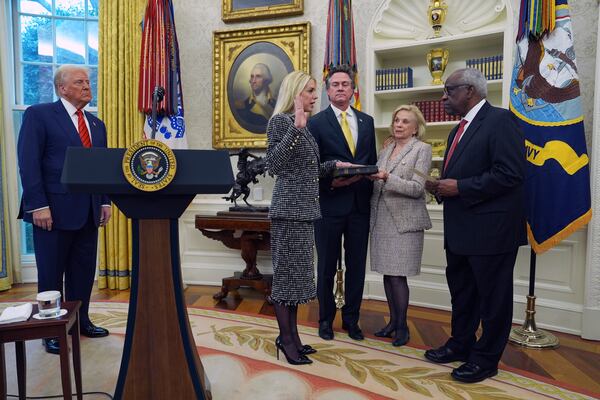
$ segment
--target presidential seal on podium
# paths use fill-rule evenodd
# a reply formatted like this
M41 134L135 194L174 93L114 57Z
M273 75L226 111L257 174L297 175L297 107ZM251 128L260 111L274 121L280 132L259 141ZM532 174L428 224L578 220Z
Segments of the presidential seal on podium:
M173 179L175 175L177 166L175 156L173 152L168 146L161 142L153 139L139 141L135 143L127 149L123 157L122 164L123 172L127 181L136 188L143 191L150 192L157 191L167 186Z

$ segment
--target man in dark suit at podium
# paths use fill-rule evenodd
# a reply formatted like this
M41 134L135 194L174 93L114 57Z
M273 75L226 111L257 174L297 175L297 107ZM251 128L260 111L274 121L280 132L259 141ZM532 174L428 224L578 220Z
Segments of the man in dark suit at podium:
M358 324L364 285L369 227L370 200L372 192L372 182L358 176L350 178L321 179L319 196L322 219L315 222L315 239L318 257L317 295L319 303L319 336L327 341L334 338L332 325L336 312L336 308L333 290L342 237L344 238L345 267L345 304L342 310L342 326L353 340L363 340L364 336ZM374 165L377 159L373 118L349 106L354 92L354 73L348 65L332 67L326 79L326 88L331 105L311 118L308 123L308 128L318 144L321 162L336 160L357 164Z
M80 311L80 322L81 334L90 337L103 337L109 334L108 330L93 325L88 316L89 303L96 267L98 227L106 225L111 215L111 206L107 196L69 193L60 182L67 146L107 147L107 137L104 122L82 109L92 100L88 69L78 66L65 65L58 68L54 77L55 90L59 100L53 103L33 105L25 111L18 141L18 156L21 180L23 189L19 217L33 224L33 236L38 276L38 291L57 290L63 293L63 274L64 278L64 299L69 300L80 300L82 304ZM44 339L47 352L59 354L59 347L57 339Z
M446 275L452 300L451 336L442 347L425 351L425 358L437 363L464 361L462 365L452 371L452 378L469 383L477 382L497 374L497 366L508 340L512 322L513 300L513 270L519 246L526 244L524 185L526 164L524 136L513 114L506 110L492 106L486 101L487 83L480 71L473 69L461 69L450 75L446 81L442 100L447 113L463 117L460 124L450 133L440 181L426 183L426 188L442 201L444 206L444 240L447 262ZM476 332L481 322L482 334L477 339Z

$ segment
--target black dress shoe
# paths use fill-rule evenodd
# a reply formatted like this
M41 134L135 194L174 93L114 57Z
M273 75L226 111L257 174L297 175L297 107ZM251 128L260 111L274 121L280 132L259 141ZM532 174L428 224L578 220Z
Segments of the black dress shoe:
M53 354L60 354L60 347L59 342L57 338L45 338L47 339L43 339L43 344L46 350L46 352Z
M347 324L343 323L341 328L347 331L350 338L357 341L364 340L364 336L358 324Z
M109 335L109 331L107 329L95 326L90 321L90 323L83 325L80 328L80 334L91 338L95 338L104 337Z
M459 367L454 369L451 374L453 378L459 381L467 383L474 383L483 381L487 378L495 376L498 372L497 368L485 369L477 364L470 362L466 362Z
M456 352L446 346L442 346L436 349L430 349L425 352L424 356L429 360L436 363L448 363L456 361L466 361L467 356L464 354Z
M331 323L327 321L324 321L319 323L319 335L322 339L327 340L333 340L334 336L334 335Z

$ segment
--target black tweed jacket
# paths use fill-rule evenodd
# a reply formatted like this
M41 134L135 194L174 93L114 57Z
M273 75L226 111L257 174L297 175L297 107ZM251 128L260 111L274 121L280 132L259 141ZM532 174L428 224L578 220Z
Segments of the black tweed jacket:
M311 221L321 218L319 203L319 178L331 174L335 166L336 160L320 163L318 146L313 137L306 128L299 129L294 126L294 115L281 113L271 117L267 126L268 146L266 156L267 168L276 178L269 214L269 218L303 221Z

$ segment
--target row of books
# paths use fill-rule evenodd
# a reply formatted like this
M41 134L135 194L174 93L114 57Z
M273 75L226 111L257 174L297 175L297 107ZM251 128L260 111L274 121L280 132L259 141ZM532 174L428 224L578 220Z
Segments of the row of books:
M466 66L469 68L473 68L478 69L482 72L486 79L490 80L501 79L503 78L503 55L496 55L496 56L476 58L466 60Z
M460 120L460 117L447 114L444 109L443 104L441 100L430 100L428 101L418 101L411 103L419 108L427 122L432 122L453 121Z
M377 69L376 72L376 84L375 91L400 89L413 87L413 72L411 67L401 67L399 68Z
M392 90L413 87L413 70L409 67L402 67L398 68L377 69L376 74L375 91ZM469 68L474 68L479 69L488 80L503 79L503 55L496 55L496 56L467 59L465 64Z

